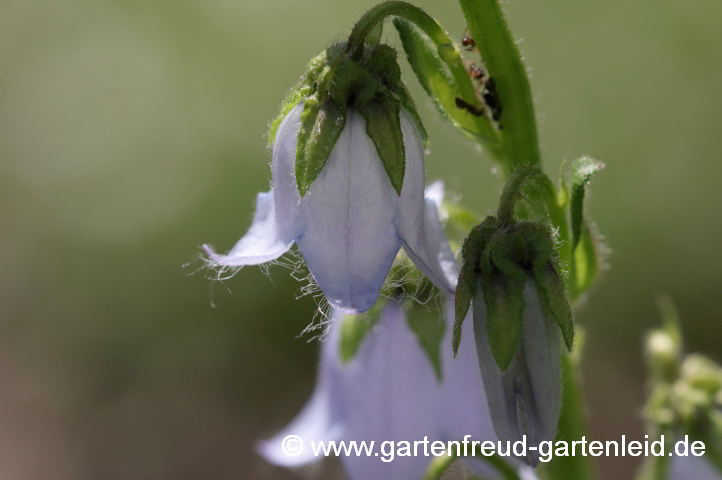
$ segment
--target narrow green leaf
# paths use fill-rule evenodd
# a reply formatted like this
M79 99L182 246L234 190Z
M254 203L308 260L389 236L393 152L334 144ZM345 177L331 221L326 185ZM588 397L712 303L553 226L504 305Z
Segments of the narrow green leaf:
M308 99L304 105L304 110L301 116L301 126L298 137L296 164L296 178L298 190L302 196L307 192L313 182L322 171L334 146L345 126L346 114L346 108L338 107L330 98L321 105L314 99Z
M419 29L409 22L399 18L394 18L394 24L397 29L409 62L421 85L426 92L433 100L435 105L445 118L458 128L473 136L479 136L482 142L496 141L490 121L485 115L475 115L466 110L457 106L456 98L464 98L446 62L441 59L438 52L438 47L425 36ZM482 108L480 103L476 107Z
M495 81L497 94L502 108L500 124L503 128L503 155L507 160L506 164L511 171L517 166L539 164L541 160L538 141L533 99L527 71L522 61L521 55L497 0L459 0L463 13L472 36L490 77Z
M445 330L445 323L443 319L443 311L436 309L431 310L423 305L413 304L407 313L407 320L410 328L416 336L428 358L435 372L439 382L443 381L441 358L441 343L443 339Z
M574 326L573 315L567 299L563 284L552 264L549 262L545 268L535 270L535 282L542 300L542 303L545 309L555 320L560 327L565 344L569 352L572 352L574 341Z
M373 327L379 319L381 311L385 305L385 301L379 299L369 311L359 314L346 315L337 321L342 321L339 345L340 351L340 357L343 363L348 363L355 355L367 333L372 330Z
M575 298L593 285L596 280L601 269L601 254L599 250L597 241L588 224L584 222L581 232L580 238L574 252L574 283L571 287L572 296Z
M365 120L367 133L373 142L393 187L400 196L405 170L405 152L400 121L400 114L401 102L392 98L386 97L381 100L374 100L358 110Z
M514 357L521 341L523 328L525 303L523 297L523 291L524 283L504 275L495 275L490 281L485 278L482 282L483 300L486 304L488 321L487 328L490 346L495 359L502 372L506 371ZM474 299L475 303L481 300L477 294ZM474 319L476 323L476 314Z
M587 184L591 181L593 175L603 168L604 164L588 157L582 157L574 162L572 167L573 171L572 176L570 208L571 212L572 244L572 248L574 251L581 237L584 220L583 204Z

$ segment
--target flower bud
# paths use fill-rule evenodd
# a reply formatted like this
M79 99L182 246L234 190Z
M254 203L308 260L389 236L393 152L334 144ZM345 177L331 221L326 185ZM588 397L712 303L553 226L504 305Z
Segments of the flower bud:
M560 330L552 317L546 314L535 284L531 280L524 285L522 299L523 324L520 341L510 363L505 370L501 369L493 354L488 331L490 319L483 291L479 289L474 299L473 315L477 354L494 428L500 440L513 442L522 440L525 434L529 446L538 447L541 442L555 437L561 402L561 383L560 370L561 339ZM534 467L539 463L539 456L535 451L528 450L528 458L522 459Z
M645 347L645 354L647 363L652 373L655 378L668 380L676 377L681 355L680 345L668 331L660 329L651 331L647 336Z
M533 169L516 171L503 191L498 216L489 216L471 232L462 249L463 263L456 294L456 322L453 341L455 349L459 345L461 324L473 300L473 319L477 353L496 433L502 441L519 441L525 434L530 446L536 447L543 441L554 439L560 411L562 382L560 362L562 337L568 350L572 349L574 337L573 319L559 271L554 235L547 225L531 221L518 221L513 218L514 203L524 182L534 173ZM535 466L540 457L529 449L529 456L523 460Z

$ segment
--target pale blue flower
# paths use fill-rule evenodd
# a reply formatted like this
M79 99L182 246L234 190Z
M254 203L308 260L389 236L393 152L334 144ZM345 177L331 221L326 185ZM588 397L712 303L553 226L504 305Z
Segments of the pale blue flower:
M461 440L468 434L474 440L496 440L488 410L474 349L470 321L462 341L466 343L454 360L448 334L442 342L442 358L443 382L439 380L417 337L408 326L404 306L398 301L389 301L383 310L374 330L368 333L356 354L347 364L342 363L339 352L341 313L335 312L330 332L322 347L318 381L312 397L296 419L273 438L260 444L258 452L270 462L280 466L297 467L324 458L314 456L309 447L310 441L375 441L377 452L382 441L421 441L426 435L429 441ZM419 456L397 457L391 462L382 462L380 457L342 456L341 460L350 480L420 480L432 457ZM287 435L299 435L306 445L301 456L287 456L280 446ZM486 464L474 462L472 469L487 478L496 478L496 472ZM446 308L446 317L453 320L453 301Z
M437 207L432 199L424 200L424 148L417 126L403 109L400 117L405 150L405 172L401 193L397 194L389 179L376 148L367 133L364 118L350 107L344 129L335 144L322 171L302 198L296 186L295 175L297 137L303 105L299 104L291 110L278 129L272 155L272 191L258 194L254 219L249 230L227 255L219 255L209 246L204 246L212 266L219 268L234 268L271 262L285 253L296 243L315 280L332 306L347 312L363 312L373 305L395 257L402 246L418 268L438 286L448 292L455 290L457 267L440 223Z

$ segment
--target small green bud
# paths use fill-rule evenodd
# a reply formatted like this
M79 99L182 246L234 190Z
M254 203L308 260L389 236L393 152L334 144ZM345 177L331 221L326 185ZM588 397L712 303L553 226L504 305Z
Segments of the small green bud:
M461 338L461 327L471 305L477 356L496 435L503 441L516 441L526 436L534 447L554 438L560 413L562 385L561 370L561 340L571 352L574 340L573 318L561 274L555 236L550 226L540 222L515 219L516 202L523 197L522 190L527 182L536 181L541 172L538 167L520 168L512 174L503 191L497 215L491 215L473 229L465 241L462 250L462 266L456 292L456 320L452 336L454 352L458 349ZM531 454L524 460L534 467L539 461L538 455Z
M645 354L647 363L654 377L669 381L673 380L676 376L681 354L679 345L671 335L666 330L654 330L648 334L645 344L646 349Z

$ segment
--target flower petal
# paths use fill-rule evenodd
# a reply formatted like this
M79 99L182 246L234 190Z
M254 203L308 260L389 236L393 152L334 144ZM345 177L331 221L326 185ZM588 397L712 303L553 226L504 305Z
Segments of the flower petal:
M278 128L272 154L272 180L276 206L276 212L279 230L284 238L297 238L302 232L302 224L299 213L300 209L300 197L295 178L296 150L298 133L301 126L300 116L303 111L303 102L291 110Z
M445 194L445 189L443 180L437 180L431 184L426 187L424 196L426 200L432 200L436 206L437 209L440 213L442 210L442 205Z
M274 187L271 191L257 194L256 210L252 224L248 231L227 255L219 255L208 245L203 246L211 261L216 265L234 267L262 264L277 258L287 251L301 232L301 225L298 213L299 196L295 184L293 169L295 165L295 151L296 139L300 125L300 114L303 108L302 104L293 108L280 125L278 129L273 150L272 178Z
M531 431L528 440L530 445L537 446L543 441L555 439L561 406L561 351L561 331L555 320L549 315L545 315L536 286L531 282L527 282L524 289L524 299L526 306L522 346L532 390L533 405L529 405L531 410L532 406L536 411L530 411L529 415Z
M458 269L440 220L440 209L443 198L443 183L436 182L427 189L424 198L422 195L425 179L423 142L415 125L406 112L402 111L401 120L406 156L406 165L403 188L399 197L399 217L398 222L399 234L404 241L404 249L415 264L435 285L451 293L455 291L458 274Z
M345 439L360 441L375 441L379 457L353 456L343 457L342 461L351 480L374 480L378 479L417 480L422 477L430 458L423 456L422 449L413 457L413 441L422 441L427 435L430 442L441 440L436 427L436 411L439 385L434 372L416 336L408 327L405 312L401 303L390 301L385 308L374 332L369 334L354 358L347 366L344 378L345 408L347 423ZM392 462L382 462L381 444L385 441L395 441L393 452L397 454L400 440L410 442L410 456L396 456Z
M478 361L475 353L473 327L473 322L469 319L462 326L461 344L456 357L454 357L450 337L450 329L447 327L447 334L443 342L443 358L444 374L442 407L439 411L439 423L447 439L452 440L463 439L464 435L471 435L474 440L497 440L490 416ZM445 305L447 326L454 323L454 304L453 299Z
M325 442L341 440L345 427L344 420L340 414L339 389L340 360L338 352L339 348L340 328L336 328L336 323L340 327L340 312L333 312L331 319L333 325L328 337L322 344L317 383L312 396L298 415L292 420L290 424L270 439L257 443L256 451L270 463L280 466L289 467L297 467L323 459L325 457L314 455L310 442ZM289 455L284 450L284 439L291 434L300 438L303 443L303 448L299 455Z
M426 189L423 217L413 222L403 214L413 209L404 210L404 206L401 207L401 217L406 220L401 224L401 235L404 240L404 249L417 266L434 284L450 293L455 291L459 271L454 255L450 247L441 222L441 212L440 208L443 197L443 183L436 182Z
M443 342L442 364L444 369L440 403L436 410L437 422L445 440L462 441L465 436L470 436L469 440L497 442L497 438L489 412L487 401L475 352L472 323L469 319L463 323L460 348L458 354L454 357L450 334L455 317L453 296L445 306L447 333ZM485 462L468 458L463 461L479 476L486 478L499 478L498 471ZM470 444L467 451L471 455Z
M282 236L279 231L279 227L276 218L276 211L273 190L257 194L256 211L250 229L233 248L227 255L219 255L208 245L203 246L211 261L216 265L236 267L261 264L276 259L284 253L292 246L294 239Z
M311 440L317 443L321 441L338 440L343 432L339 424L333 424L331 418L330 400L325 382L320 382L309 401L299 414L287 427L270 439L259 443L256 448L257 452L268 462L279 466L290 467L295 467L323 459L323 457L314 455L310 444ZM291 435L296 435L303 443L303 449L299 455L289 455L284 449L284 440ZM296 447L291 443L290 448Z
M394 221L396 213L396 195L373 143L366 133L364 118L349 109L346 127L332 150L326 165L301 201L301 216L303 223L303 233L296 241L313 276L331 304L348 312L361 312L369 309L375 301L401 244Z

